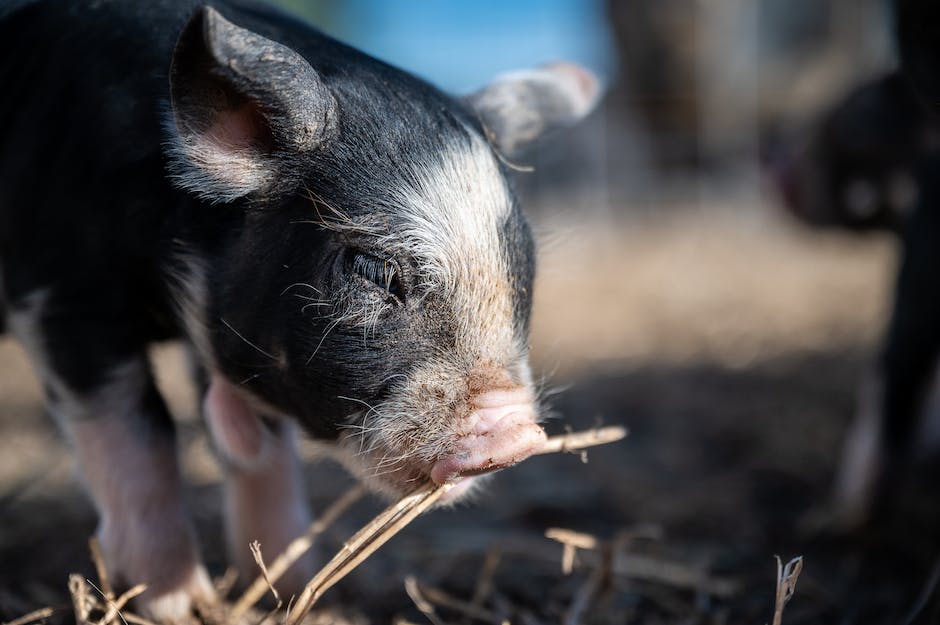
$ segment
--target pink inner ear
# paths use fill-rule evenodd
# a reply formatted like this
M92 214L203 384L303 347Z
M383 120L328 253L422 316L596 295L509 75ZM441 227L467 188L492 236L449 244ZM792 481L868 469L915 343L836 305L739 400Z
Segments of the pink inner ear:
M237 108L221 111L206 132L205 138L225 151L238 151L246 149L258 149L264 151L269 151L271 144L270 130L258 105L251 101L240 104Z

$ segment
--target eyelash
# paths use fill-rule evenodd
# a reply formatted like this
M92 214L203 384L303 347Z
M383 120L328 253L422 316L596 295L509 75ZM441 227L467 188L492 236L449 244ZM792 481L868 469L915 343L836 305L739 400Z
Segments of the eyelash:
M397 264L391 260L384 260L376 256L359 251L351 250L346 258L346 268L348 273L358 276L380 288L399 299L403 299L400 277L400 271Z

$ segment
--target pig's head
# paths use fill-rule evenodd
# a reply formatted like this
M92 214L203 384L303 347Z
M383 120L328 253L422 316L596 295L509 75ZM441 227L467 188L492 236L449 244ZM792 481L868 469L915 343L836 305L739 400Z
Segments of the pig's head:
M918 194L915 171L925 141L927 124L912 90L901 73L894 73L854 89L832 109L826 112L812 131L805 146L789 154L777 154L769 169L787 209L800 219L812 225L856 230L897 229L913 208Z
M527 354L535 260L533 238L507 179L507 159L548 130L581 119L594 105L599 89L591 73L563 63L507 76L459 101L410 76L332 42L287 40L282 44L228 21L212 9L203 9L190 21L179 41L172 66L171 172L179 186L212 203L190 209L209 212L197 234L208 260L190 260L183 304L192 337L209 365L265 413L295 416L315 438L338 439L354 471L378 490L399 495L427 477L441 483L511 465L539 449L544 439Z

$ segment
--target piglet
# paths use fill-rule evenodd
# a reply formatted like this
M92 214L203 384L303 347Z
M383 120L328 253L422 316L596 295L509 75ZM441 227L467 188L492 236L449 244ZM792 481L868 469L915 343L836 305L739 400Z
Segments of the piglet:
M153 342L177 337L190 345L205 384L204 415L225 467L228 539L242 574L255 575L247 544L259 539L269 555L279 551L310 522L294 450L297 430L334 446L352 472L380 493L398 497L423 481L460 482L456 498L473 488L476 476L517 463L540 447L539 407L527 358L535 258L533 238L508 179L511 160L541 135L584 118L598 99L598 82L590 72L567 62L504 75L476 93L458 99L261 4L220 0L203 7L187 0L145 3L53 0L11 3L0 10L0 270L8 327L26 349L44 388L47 405L72 444L84 483L100 515L99 536L111 574L126 584L147 583L140 606L149 617L166 622L186 621L194 603L214 597L183 500L172 420L154 382L146 351ZM282 593L295 592L315 567L306 559L282 581Z

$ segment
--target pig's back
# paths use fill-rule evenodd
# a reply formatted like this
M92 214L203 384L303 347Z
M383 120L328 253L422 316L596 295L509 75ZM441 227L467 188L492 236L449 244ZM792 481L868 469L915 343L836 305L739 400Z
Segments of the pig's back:
M194 2L82 2L54 0L49 2L21 2L0 19L0 81L4 95L0 100L0 133L3 181L8 181L8 165L41 157L46 160L58 153L64 158L82 153L84 162L74 160L57 165L57 170L88 171L103 162L112 167L119 163L137 160L159 148L161 108L168 92L168 69L176 36L194 6ZM50 182L47 172L35 171L34 176Z
M202 3L194 0L119 1L97 0L15 0L0 7L0 291L11 303L37 289L57 286L87 292L89 297L121 292L128 301L139 301L142 289L150 299L163 299L160 271L177 240L197 232L225 229L223 213L173 188L167 177L163 147L169 108L169 70L176 41L187 20ZM223 10L274 24L274 28L295 28L295 23L252 3L214 3Z
M162 122L168 90L167 72L176 35L195 4L187 2L54 2L19 2L0 19L0 254L6 291L11 301L33 290L63 284L85 284L98 278L109 283L101 288L118 288L141 277L144 264L153 262L163 234L172 230L173 208L181 199L166 181L161 150Z

